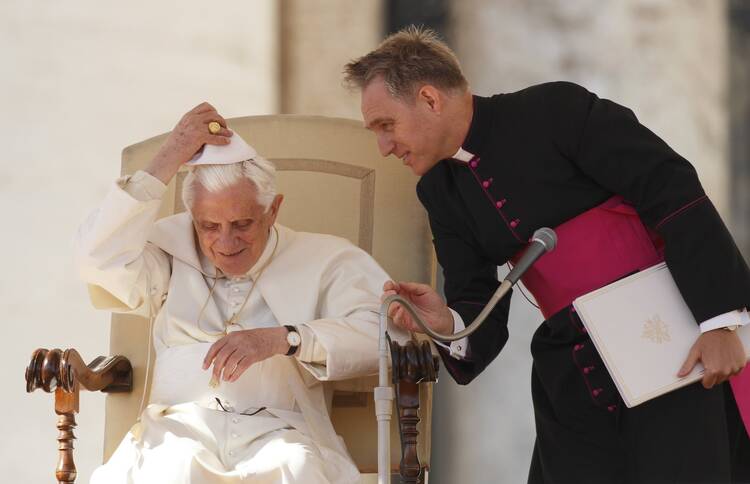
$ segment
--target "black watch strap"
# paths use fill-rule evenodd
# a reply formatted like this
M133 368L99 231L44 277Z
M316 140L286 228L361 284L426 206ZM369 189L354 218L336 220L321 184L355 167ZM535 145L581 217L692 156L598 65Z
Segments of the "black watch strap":
M286 356L290 356L294 355L299 347L299 345L291 345L290 343L290 347L286 355ZM294 325L284 325L284 326L287 330L289 333L293 332L299 335L299 333Z

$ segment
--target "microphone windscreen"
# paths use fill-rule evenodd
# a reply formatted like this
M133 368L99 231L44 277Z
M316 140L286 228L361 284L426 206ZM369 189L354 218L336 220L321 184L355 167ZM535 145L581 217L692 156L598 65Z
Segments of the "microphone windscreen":
M544 227L539 229L535 231L532 237L532 241L537 240L545 246L545 250L548 252L552 250L556 247L557 239L556 233L552 229Z

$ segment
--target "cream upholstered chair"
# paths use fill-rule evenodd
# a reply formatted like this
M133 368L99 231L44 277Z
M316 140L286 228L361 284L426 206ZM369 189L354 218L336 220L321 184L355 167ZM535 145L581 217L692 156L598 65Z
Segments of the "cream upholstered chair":
M278 166L278 191L286 196L277 221L296 230L328 233L344 237L371 254L394 279L434 283L434 259L425 215L415 196L416 178L394 160L384 160L377 151L375 139L358 121L309 116L275 115L228 119L228 125ZM104 461L108 459L137 417L143 400L148 401L147 361L150 348L148 321L136 316L112 315L110 354L125 356L133 366L132 391L108 394L106 402ZM377 429L372 391L377 382L375 377L327 384L332 420L338 434L342 436L363 477L363 482L376 482L377 462ZM123 149L122 174L130 174L142 167L152 158L168 134L163 134ZM429 469L431 407L432 388L429 384L421 393L418 454L422 465ZM184 210L180 195L181 185L186 172L182 169L169 185L161 209L160 218ZM397 412L392 421L392 469L397 469L401 458Z

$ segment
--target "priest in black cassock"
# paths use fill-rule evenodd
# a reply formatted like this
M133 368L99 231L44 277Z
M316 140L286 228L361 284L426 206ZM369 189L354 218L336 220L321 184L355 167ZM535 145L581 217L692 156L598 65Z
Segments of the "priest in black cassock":
M523 278L545 317L532 339L532 389L537 435L529 473L529 483L750 482L750 445L745 425L750 425L749 371L743 373L747 355L734 329L747 323L750 304L750 271L690 164L639 122L632 111L569 82L545 83L516 92L486 97L472 95L453 52L431 32L411 27L387 38L376 50L345 65L346 81L362 90L362 111L366 126L375 133L382 156L396 155L420 177L416 193L428 213L437 256L444 271L446 302L428 286L407 282L388 282L384 294L399 294L412 302L430 326L441 333L457 332L476 317L498 286L497 267L522 255L534 230L552 226L559 235L558 249L544 256ZM600 357L571 305L574 298L664 260L702 331L679 373L685 376L699 360L707 370L701 381L629 409L625 407ZM468 384L498 355L508 338L507 323L510 297L504 298L474 335L439 349L447 369L459 384ZM408 330L419 330L401 306L391 305L391 317Z

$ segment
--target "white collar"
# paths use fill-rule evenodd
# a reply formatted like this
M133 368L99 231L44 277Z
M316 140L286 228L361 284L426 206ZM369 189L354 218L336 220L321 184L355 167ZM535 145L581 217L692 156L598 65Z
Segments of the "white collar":
M465 150L461 147L459 147L457 151L452 157L454 159L465 162L469 162L473 159L475 155Z

